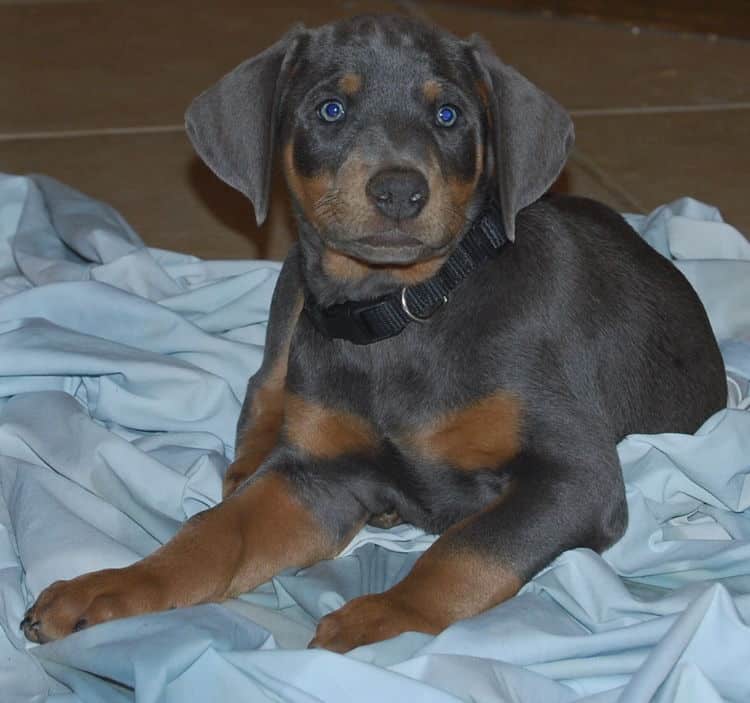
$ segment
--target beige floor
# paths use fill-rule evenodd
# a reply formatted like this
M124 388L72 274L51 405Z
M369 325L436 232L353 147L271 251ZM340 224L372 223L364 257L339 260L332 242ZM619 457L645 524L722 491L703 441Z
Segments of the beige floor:
M182 131L182 115L191 98L240 61L263 48L295 21L313 25L360 11L401 11L425 15L463 36L479 30L501 55L558 99L574 114L578 144L560 185L566 190L599 198L621 210L643 211L685 194L716 204L729 222L750 234L750 42L632 30L625 27L473 9L465 3L423 3L390 1L273 2L178 0L0 0L0 172L45 172L117 207L149 244L212 258L282 257L291 239L283 188L275 187L270 220L259 232L245 199L215 179L195 158Z

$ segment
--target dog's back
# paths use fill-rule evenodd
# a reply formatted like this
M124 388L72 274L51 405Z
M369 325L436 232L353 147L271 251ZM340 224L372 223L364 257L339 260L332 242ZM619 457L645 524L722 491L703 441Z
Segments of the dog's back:
M723 361L703 307L693 288L677 268L643 241L619 215L600 203L584 198L552 195L521 212L518 226L524 233L517 241L529 250L528 255L550 257L548 298L563 321L560 332L568 350L568 370L583 387L589 387L602 403L618 439L630 433L694 432L708 417L726 404L726 383Z

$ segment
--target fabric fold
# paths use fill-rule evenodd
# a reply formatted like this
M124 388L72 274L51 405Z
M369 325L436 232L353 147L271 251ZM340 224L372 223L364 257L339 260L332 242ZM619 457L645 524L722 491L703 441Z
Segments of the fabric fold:
M412 632L341 655L305 649L319 618L359 594L387 589L403 577L434 538L406 524L390 530L366 527L336 559L283 573L240 599L105 623L40 647L25 641L18 628L25 609L48 583L92 570L133 563L169 539L184 520L220 501L222 475L234 454L234 428L248 379L261 363L269 303L280 265L261 261L203 261L181 254L148 248L116 211L47 177L0 176L0 700L69 703L234 700L271 701L525 701L607 703L749 701L750 697L750 409L750 244L711 207L687 198L629 219L647 241L682 270L704 302L727 364L729 404L693 435L632 435L619 444L631 520L625 536L602 556L581 548L564 553L506 603L451 627L436 637Z

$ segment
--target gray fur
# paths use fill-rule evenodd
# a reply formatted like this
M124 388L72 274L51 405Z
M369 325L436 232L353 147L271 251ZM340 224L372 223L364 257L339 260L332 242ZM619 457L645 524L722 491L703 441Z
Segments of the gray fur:
M506 233L512 242L515 237L515 222L518 212L540 198L552 185L561 173L574 142L574 126L567 111L552 98L534 85L513 68L501 62L489 46L478 35L471 39L478 60L486 71L492 88L490 99L493 117L492 136L496 161L495 168Z
M279 94L284 82L282 77L286 55L304 29L297 26L277 42L257 56L247 60L228 73L217 83L195 99L186 112L186 129L195 149L204 161L221 179L247 196L253 204L258 224L263 224L268 211L269 189L275 148Z

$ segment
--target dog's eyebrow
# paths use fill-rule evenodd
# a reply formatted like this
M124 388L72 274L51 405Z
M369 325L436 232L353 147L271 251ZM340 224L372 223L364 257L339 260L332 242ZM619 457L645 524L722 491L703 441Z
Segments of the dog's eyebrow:
M422 85L422 91L424 96L427 101L432 102L438 98L442 91L442 84L437 80L433 79L429 79Z
M354 95L360 91L363 80L361 75L353 72L347 72L339 79L338 84L340 90L347 95Z

